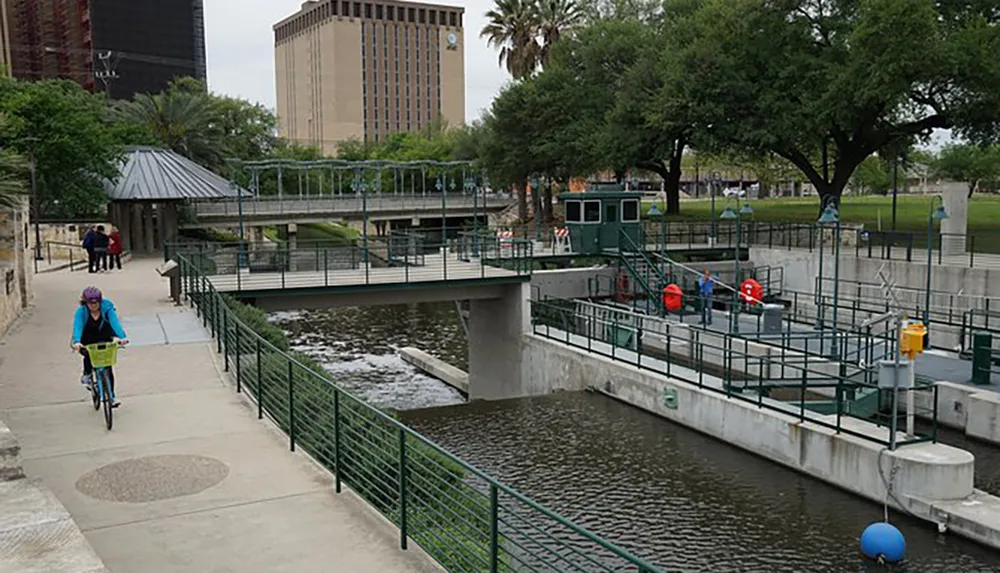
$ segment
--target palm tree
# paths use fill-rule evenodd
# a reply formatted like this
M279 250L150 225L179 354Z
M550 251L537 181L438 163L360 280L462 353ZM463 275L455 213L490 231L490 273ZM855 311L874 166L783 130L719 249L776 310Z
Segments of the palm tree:
M118 119L145 129L161 144L182 155L206 167L215 169L223 166L226 150L218 130L216 111L211 100L204 93L193 91L172 89L156 95L137 94L133 101L119 103L115 111Z
M480 32L480 38L486 38L488 47L500 47L499 60L500 67L505 67L514 78L519 79L529 76L538 66L541 47L537 42L538 22L538 13L537 6L533 0L497 0L494 8L486 13L487 23Z
M5 149L0 151L0 208L18 209L22 207L25 194L25 187L23 173L26 166L23 156Z
M584 19L584 15L579 5L573 0L539 0L536 8L538 32L541 42L539 53L539 62L543 68L548 65L552 47L559 41L563 34L580 25Z

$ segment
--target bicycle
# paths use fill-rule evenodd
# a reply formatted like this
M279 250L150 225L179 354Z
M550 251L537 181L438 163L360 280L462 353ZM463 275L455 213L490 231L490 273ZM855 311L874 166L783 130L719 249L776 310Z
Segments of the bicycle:
M89 356L93 370L91 376L91 391L94 410L100 409L103 403L105 420L109 432L113 426L114 395L111 387L110 368L116 365L118 348L122 345L116 340L111 342L87 345L83 347Z

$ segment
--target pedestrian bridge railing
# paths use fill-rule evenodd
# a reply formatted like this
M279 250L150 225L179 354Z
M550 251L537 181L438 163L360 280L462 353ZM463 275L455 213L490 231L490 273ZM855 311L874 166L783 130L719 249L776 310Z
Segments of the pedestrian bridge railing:
M444 212L448 210L500 209L509 206L512 200L509 196L494 194L477 195L460 193L412 194L373 193L369 194L350 194L319 197L297 197L293 196L275 197L260 197L239 201L230 199L219 201L201 201L191 203L191 209L196 217L239 217L241 208L243 216L250 217L285 215L377 213L384 212L399 213Z
M440 282L504 280L514 277L529 277L532 272L532 243L523 240L505 241L485 236L473 244L460 237L431 242L417 233L401 233L382 237L371 237L344 245L331 246L329 241L299 241L294 244L266 242L234 242L168 243L165 248L165 258L184 255L218 286L224 282L228 283L225 291L377 285Z
M342 389L328 372L302 355L289 351L286 339L266 340L237 316L237 303L217 292L194 258L178 254L184 296L213 335L217 352L223 356L224 369L235 378L236 392L246 394L255 404L258 419L268 418L287 435L290 450L303 449L334 475L336 492L347 486L399 528L399 546L405 550L412 540L449 572L628 572L659 573L655 566L580 526L481 471L384 412Z

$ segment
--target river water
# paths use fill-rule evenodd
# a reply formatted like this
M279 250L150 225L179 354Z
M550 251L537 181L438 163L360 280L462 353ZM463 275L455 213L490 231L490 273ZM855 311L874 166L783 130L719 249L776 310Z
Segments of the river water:
M912 573L1000 573L1000 553L951 535L939 535L927 525L902 515L890 515L906 536L909 556L905 566L887 569L860 560L857 540L865 525L882 518L881 506L708 437L600 395L581 393L560 393L538 398L466 404L456 391L416 371L394 354L397 347L413 345L439 356L464 369L466 363L464 334L453 304L391 306L277 313L271 317L292 336L294 346L314 356L345 386L379 406L401 410L404 421L462 457L578 523L660 566L664 571L730 573L905 571ZM942 441L972 450L977 458L977 487L1000 491L1000 449L966 439L958 432L942 432Z

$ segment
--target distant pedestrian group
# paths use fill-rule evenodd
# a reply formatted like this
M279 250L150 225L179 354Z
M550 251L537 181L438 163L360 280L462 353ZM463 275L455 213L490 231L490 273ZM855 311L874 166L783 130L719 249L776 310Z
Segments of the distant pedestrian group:
M104 225L90 226L84 237L82 244L88 255L88 272L92 273L103 272L116 269L122 270L121 258L122 250L121 236L117 228L111 226L111 233L106 233Z

